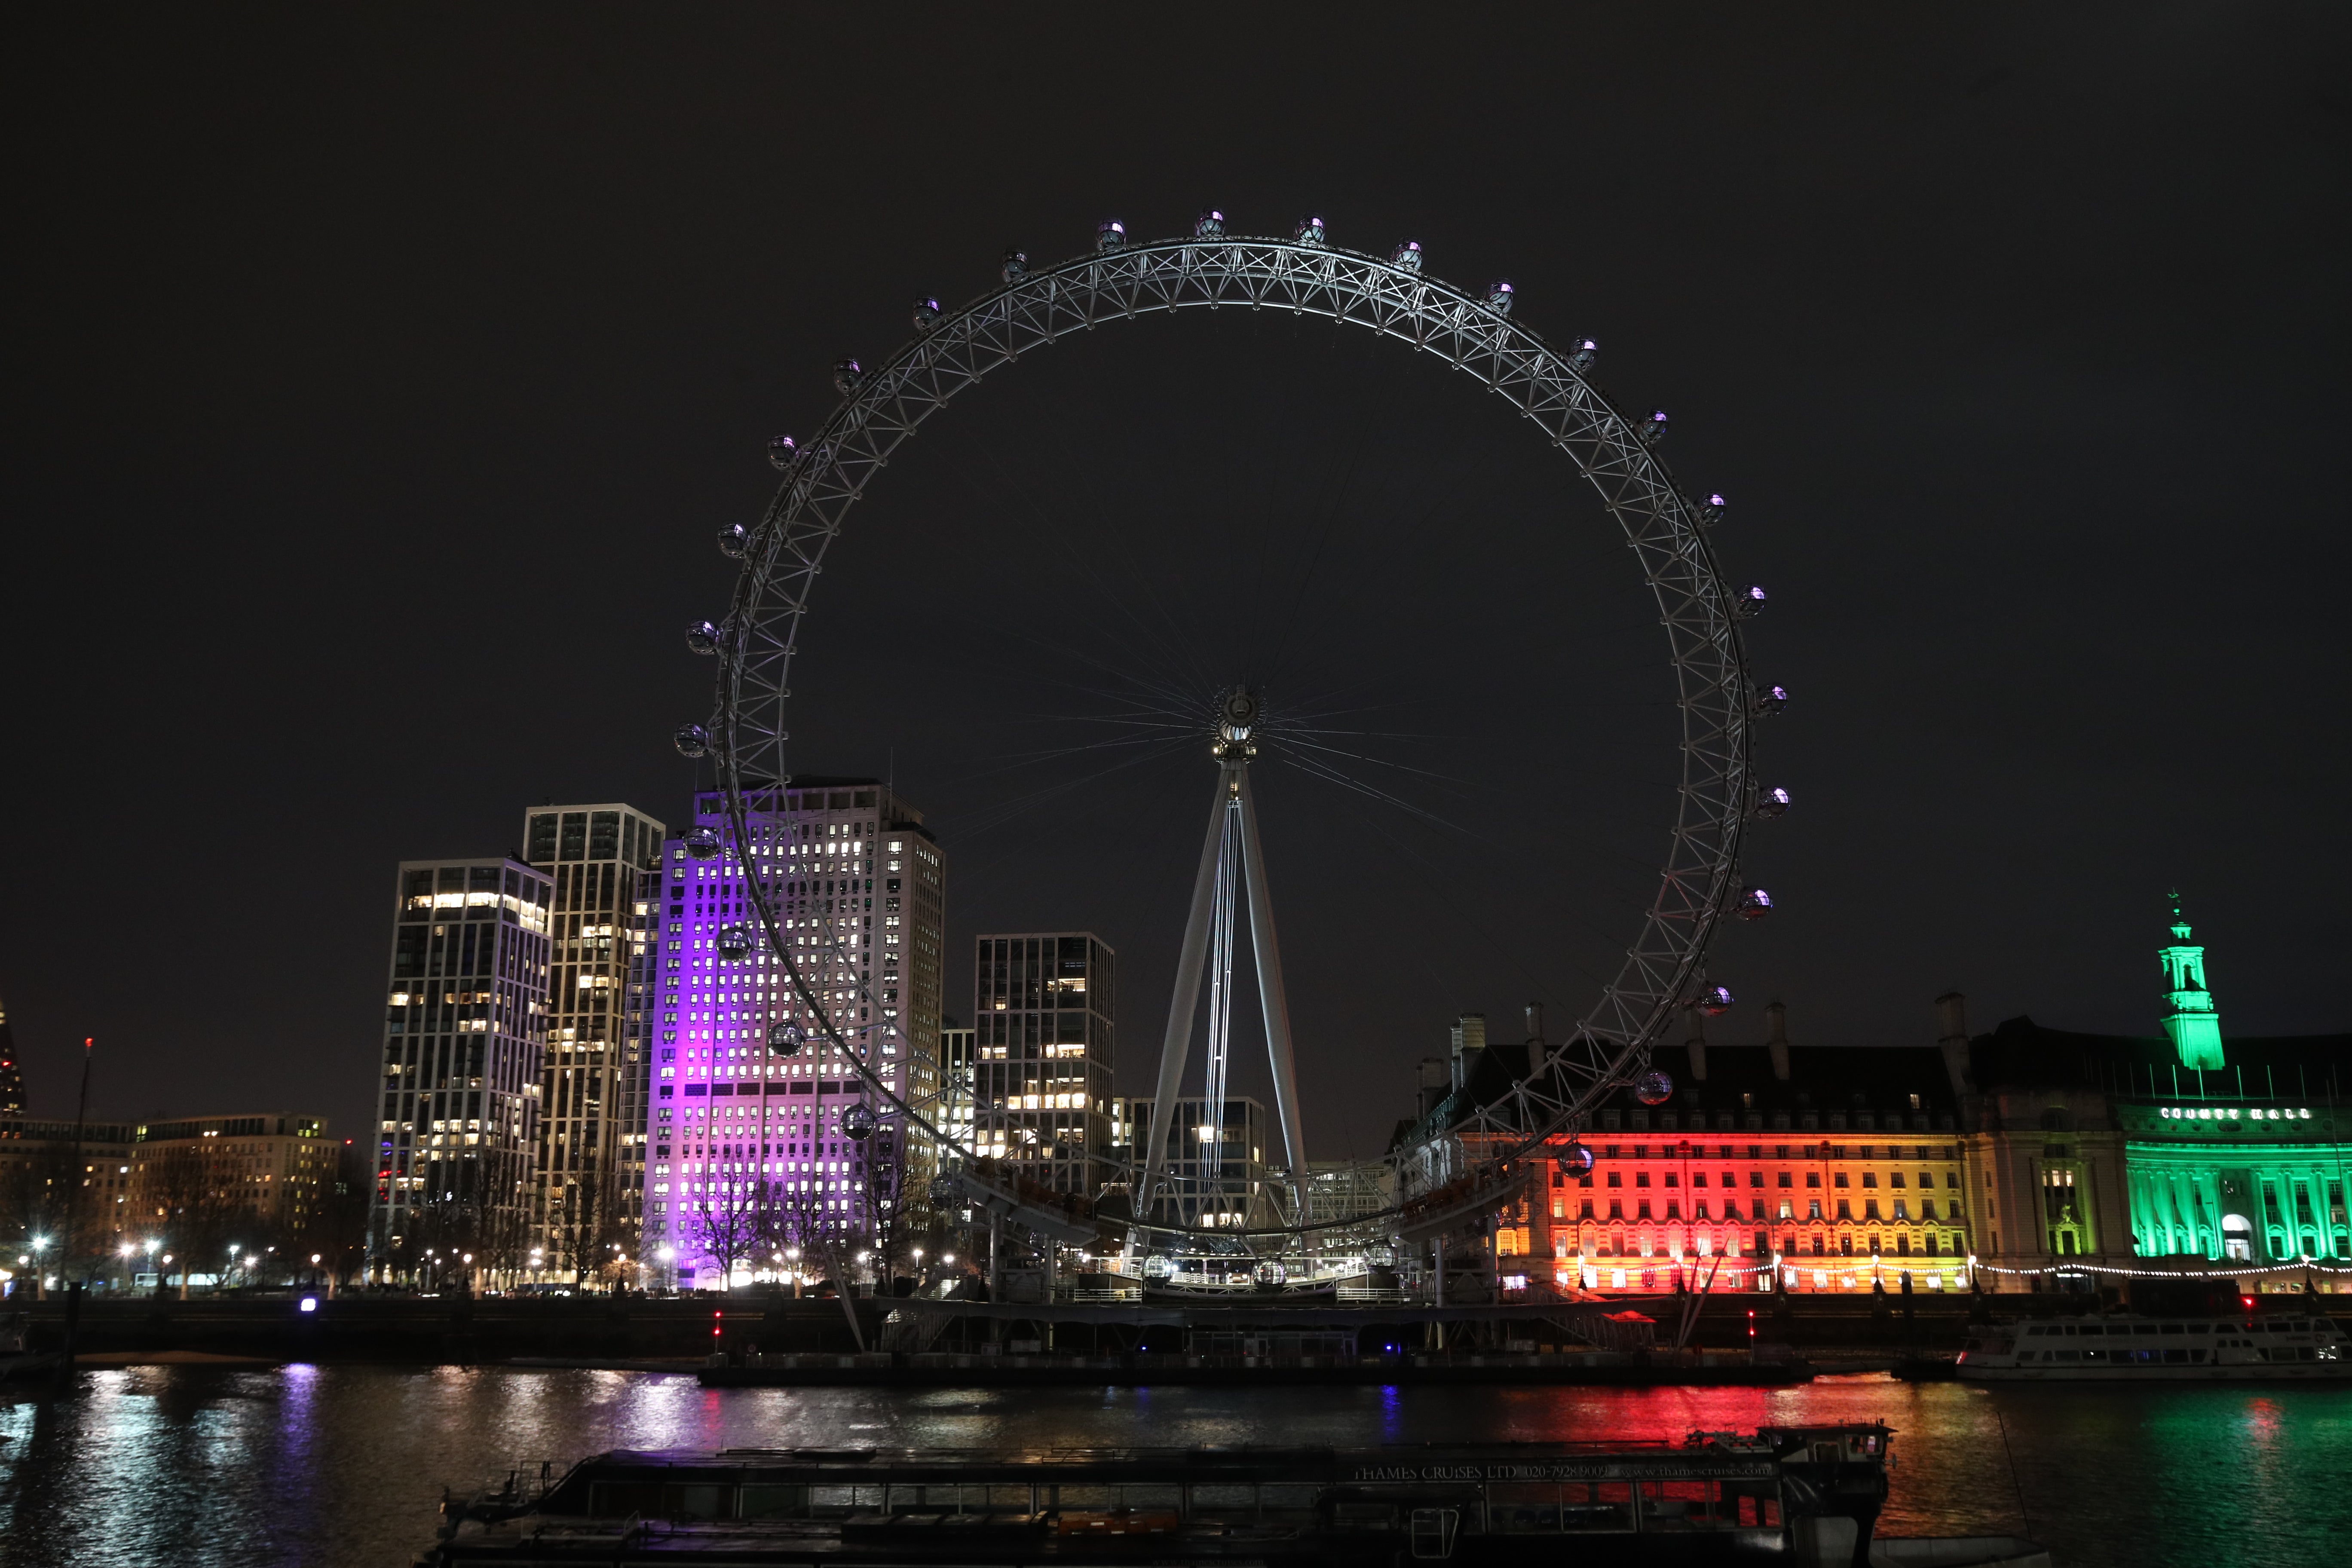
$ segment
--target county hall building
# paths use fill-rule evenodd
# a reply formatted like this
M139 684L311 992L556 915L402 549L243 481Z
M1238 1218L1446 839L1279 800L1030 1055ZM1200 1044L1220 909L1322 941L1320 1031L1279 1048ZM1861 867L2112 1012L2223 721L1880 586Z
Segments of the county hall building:
M1694 1013L1685 1045L1656 1054L1677 1081L1666 1101L1646 1106L1624 1089L1601 1103L1581 1137L1595 1161L1580 1173L1557 1139L1517 1200L1447 1237L1447 1269L1523 1288L1533 1279L1600 1292L1649 1293L1712 1279L1713 1288L1807 1292L1889 1289L2087 1290L2180 1273L2226 1274L2246 1289L2352 1289L2352 1247L2344 1196L2352 1154L2343 1080L2352 1034L2226 1041L2189 926L2177 916L2159 957L2165 982L2162 1034L2143 1038L2054 1030L2021 1016L1972 1037L1960 994L1937 999L1936 1045L1871 1047L1792 1045L1781 1006L1768 1006L1764 1045L1709 1045ZM1453 1059L1424 1062L1422 1117L1398 1132L1413 1142L1527 1075L1540 1044L1486 1044L1482 1017L1456 1023Z

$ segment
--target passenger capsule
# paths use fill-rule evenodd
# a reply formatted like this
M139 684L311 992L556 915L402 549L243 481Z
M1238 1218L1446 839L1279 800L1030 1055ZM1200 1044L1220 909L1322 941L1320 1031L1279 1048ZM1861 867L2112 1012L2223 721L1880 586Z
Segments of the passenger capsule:
M878 1121L871 1110L861 1104L851 1106L842 1116L842 1131L848 1138L863 1142L874 1132Z
M1567 354L1567 362L1570 368L1580 374L1590 370L1597 361L1597 342L1591 339L1580 337L1572 340Z
M1656 1106L1664 1103L1673 1096L1674 1082L1670 1075L1663 1070L1653 1068L1640 1076L1633 1086L1633 1097L1644 1106Z
M752 950L753 942L752 934L749 927L740 923L731 923L720 928L715 938L716 950L722 958L731 961L739 961L748 956Z
M965 1201L961 1183L953 1177L942 1175L932 1178L928 1189L932 1207L936 1210L943 1211L962 1206Z
M706 826L698 826L690 830L684 836L683 844L690 857L697 860L706 861L718 858L722 844L717 831Z
M1569 1174L1580 1176L1591 1173L1597 1161L1592 1150L1580 1141L1570 1144L1560 1155L1558 1163Z
M1424 258L1423 250L1417 242L1408 240L1398 245L1390 257L1391 265L1403 271L1417 273L1422 270Z
M1669 420L1665 411L1654 409L1640 424L1637 432L1640 439L1646 445L1655 445L1666 436Z
M793 465L797 452L795 439L789 435L778 435L768 442L768 455L772 467L781 471L790 469Z
M1750 584L1734 596L1734 612L1739 618L1749 618L1760 613L1767 600L1766 592L1759 585Z
M787 1057L798 1054L805 1043L805 1036L802 1027L796 1021L783 1020L771 1024L767 1031L765 1043L772 1053Z
M1757 696L1756 710L1759 716L1769 716L1784 711L1789 700L1789 695L1783 687L1776 685L1767 688Z
M1325 222L1319 216L1308 216L1299 219L1294 229L1294 240L1304 246L1321 247L1328 241Z
M1205 208L1196 216L1194 233L1195 238L1215 238L1224 237L1226 223L1225 216L1219 210L1213 208Z
M1146 1258L1143 1266L1143 1273L1148 1279L1163 1280L1170 1279L1175 1271L1173 1262L1166 1255L1155 1254Z
M1115 252L1124 248L1127 243L1127 233L1122 223L1114 219L1098 224L1096 235L1096 246L1098 253Z
M706 755L709 749L709 734L704 727L696 723L688 723L677 728L674 734L674 744L680 754L690 759L698 759Z
M692 624L687 630L686 638L689 649L698 655L713 656L720 650L720 634L719 628L711 623L706 620Z
M941 316L940 305L936 299L927 297L917 300L912 308L911 318L914 328L918 332L927 332L936 326Z
M1259 1287L1266 1289L1278 1289L1286 1282L1287 1273L1285 1265L1277 1259L1266 1259L1260 1262L1253 1272L1254 1280Z
M1511 313L1515 293L1513 286L1507 279L1499 279L1490 284L1486 295L1486 304L1489 310L1499 315L1507 316Z
M1786 814L1792 799L1785 788L1774 787L1759 797L1753 812L1758 818L1767 820L1775 819Z
M1725 498L1719 493L1714 493L1698 508L1699 521L1705 526L1712 526L1721 521L1726 514L1727 504Z
M740 523L730 523L718 531L717 542L720 553L730 559L741 560L747 552L749 531Z
M1734 1004L1734 997L1727 988L1719 985L1703 989L1694 1005L1708 1016L1719 1016L1728 1011Z
M858 362L853 357L845 356L835 363L832 373L833 383L840 394L845 397L854 395L864 379L864 373Z
M1748 889L1742 898L1738 911L1741 919L1755 920L1768 916L1774 907L1772 899L1767 890L1758 888Z
M1003 282L1010 284L1017 281L1027 273L1029 267L1025 254L1016 249L1007 249L1002 258L1001 275Z

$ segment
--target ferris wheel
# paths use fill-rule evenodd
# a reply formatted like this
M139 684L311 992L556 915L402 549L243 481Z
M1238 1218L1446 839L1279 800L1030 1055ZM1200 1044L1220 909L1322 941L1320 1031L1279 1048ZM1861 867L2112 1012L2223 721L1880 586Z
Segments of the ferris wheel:
M1580 335L1555 344L1517 320L1511 283L1465 290L1425 271L1420 245L1407 241L1383 258L1333 246L1320 216L1300 220L1287 238L1238 236L1216 210L1201 214L1188 237L1137 242L1118 221L1099 225L1092 251L1048 267L1006 252L999 287L955 310L924 298L912 308L913 337L878 364L843 359L833 369L841 401L806 441L779 436L769 449L783 482L756 527L722 530L720 548L741 567L725 618L688 628L688 646L719 664L711 720L680 730L680 750L713 758L733 842L751 843L753 816L789 779L791 678L827 554L897 449L933 416L992 374L1067 337L1147 316L1225 309L1322 318L1433 355L1496 393L1613 518L1654 600L1679 721L1680 776L1648 907L1627 911L1633 934L1595 1005L1508 1089L1474 1103L1447 1102L1422 1124L1414 1151L1392 1156L1405 1195L1445 1186L1447 1208L1491 1201L1495 1173L1547 1142L1590 1160L1573 1141L1599 1100L1623 1085L1654 1102L1673 1089L1649 1055L1685 1007L1720 1012L1731 994L1707 983L1707 951L1725 921L1769 912L1770 896L1741 882L1740 854L1748 824L1786 810L1786 792L1760 789L1751 760L1757 725L1786 705L1786 692L1750 679L1739 624L1762 605L1761 589L1734 587L1720 574L1707 532L1726 512L1721 495L1687 496L1658 457L1668 416L1620 409L1592 383L1597 344ZM784 937L777 902L756 879L746 885L753 920L735 940L769 955L814 1029L782 1016L767 1026L772 1049L795 1052L810 1033L832 1044L857 1074L879 1116L924 1128L940 1148L971 1158L930 1105L900 1098L856 1047L837 998L819 991ZM1212 825L1188 957L1204 942L1234 952L1232 901L1245 888L1255 927L1261 923L1262 885L1212 871L1220 827ZM1249 692L1220 692L1222 786L1240 808L1248 796L1229 701L1255 702ZM1293 1090L1283 1129L1294 1166L1301 1161ZM1230 836L1255 861L1255 822L1237 819ZM1272 1230L1292 1236L1316 1229L1301 1206ZM707 830L688 840L698 858L727 852ZM1157 1169L1145 1175L1134 1213L1143 1222ZM1213 881L1223 913L1202 914ZM1156 1232L1185 1232L1182 1223L1149 1223Z

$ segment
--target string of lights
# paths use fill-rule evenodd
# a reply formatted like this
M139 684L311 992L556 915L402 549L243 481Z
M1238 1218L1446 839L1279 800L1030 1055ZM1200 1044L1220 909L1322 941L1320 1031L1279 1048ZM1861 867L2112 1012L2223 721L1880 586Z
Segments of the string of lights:
M2352 1274L2352 1267L2331 1266L2307 1258L2297 1262L2269 1266L2246 1266L2220 1273L2161 1269L2141 1269L2084 1264L2063 1264L2031 1268L2015 1268L1971 1261L1973 1267L1990 1272L2018 1277L2085 1273L2167 1279L2234 1280L2248 1276L2312 1271L2331 1274Z

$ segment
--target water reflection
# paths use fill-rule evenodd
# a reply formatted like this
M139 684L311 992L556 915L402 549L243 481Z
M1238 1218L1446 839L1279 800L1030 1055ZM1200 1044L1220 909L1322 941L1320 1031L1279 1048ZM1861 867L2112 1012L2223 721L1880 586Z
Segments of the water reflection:
M2020 1530L2020 1501L2064 1568L2094 1563L2317 1565L2345 1560L2352 1518L2352 1390L2173 1386L2094 1390L1899 1384L1882 1378L1831 1379L1791 1389L1078 1388L1052 1390L704 1390L688 1376L622 1373L291 1366L268 1369L131 1368L87 1373L77 1399L0 1406L0 1553L10 1564L343 1563L403 1568L430 1531L440 1489L610 1447L845 1446L1064 1448L1068 1446L1649 1439L1772 1423L1884 1419L1900 1432L1886 1528L1901 1533L1990 1533Z

